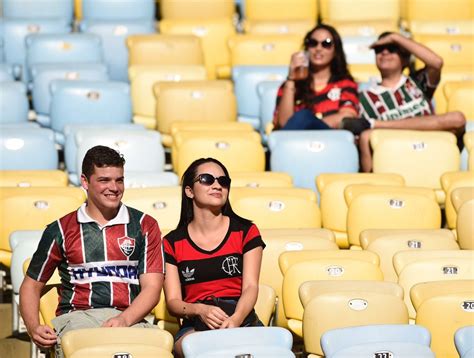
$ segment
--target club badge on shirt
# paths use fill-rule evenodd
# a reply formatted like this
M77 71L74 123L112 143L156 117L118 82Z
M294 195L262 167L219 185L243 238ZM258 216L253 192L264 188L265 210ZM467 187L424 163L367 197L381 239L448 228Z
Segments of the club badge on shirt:
M327 96L330 100L335 101L339 100L341 96L341 89L339 88L333 88L328 92Z
M117 238L120 249L125 256L129 257L134 252L135 248L135 239L125 236L126 237Z

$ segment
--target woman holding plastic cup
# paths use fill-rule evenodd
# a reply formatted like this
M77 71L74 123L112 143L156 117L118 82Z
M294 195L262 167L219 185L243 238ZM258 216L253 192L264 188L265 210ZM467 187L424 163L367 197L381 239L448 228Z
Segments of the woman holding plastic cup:
M293 54L290 61L288 79L283 83L278 92L273 124L275 129L291 130L310 129L324 129L339 128L343 117L356 117L358 113L358 103L357 85L353 80L348 70L340 36L334 28L321 23L307 33L303 41L304 50Z

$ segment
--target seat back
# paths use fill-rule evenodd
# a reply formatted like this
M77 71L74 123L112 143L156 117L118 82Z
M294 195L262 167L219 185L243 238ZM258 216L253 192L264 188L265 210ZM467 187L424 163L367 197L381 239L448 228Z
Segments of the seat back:
M48 0L39 2L34 0L25 0L20 2L13 0L3 0L3 17L11 19L25 19L38 20L54 18L60 18L70 23L73 21L73 0Z
M317 2L309 0L297 0L291 3L284 0L273 1L263 0L246 0L245 5L245 11L244 16L246 20L256 21L289 20L310 20L315 21L317 17Z
M269 133L272 131L268 129L273 127L273 120L277 95L279 88L283 82L280 81L261 81L257 86L257 90L260 101L259 112L259 116L261 123L261 133Z
M462 111L467 120L472 121L474 120L474 108L470 103L468 99L474 97L474 83L472 82L464 81L459 83L447 97L448 104L447 105L447 111Z
M422 43L443 58L445 68L464 66L470 66L473 61L474 45L472 42L472 35L459 35L455 36L449 35L417 35L414 39L418 42ZM421 61L417 58L416 65L419 69L423 66ZM465 13L465 10L461 11Z
M468 132L464 135L463 139L468 155L467 166L470 172L474 171L474 132Z
M59 170L0 170L0 187L66 187L68 184L68 178L66 172Z
M468 172L461 171L459 172L448 172L444 173L441 177L441 184L443 189L445 193L446 200L445 201L445 211L447 226L452 229L456 228L457 212L453 204L453 193L457 188L464 187L470 188L471 195L470 196L474 199L474 186L473 173L468 171Z
M474 325L469 325L458 329L455 333L455 345L459 355L463 358L467 357L466 353L467 353L474 348Z
M437 1L432 4L436 6L427 6L427 3L422 0L411 0L409 1L403 0L404 9L404 16L407 20L412 21L448 20L465 20L472 19L473 5L469 0L456 0L450 5L449 5L442 1Z
M206 20L220 18L232 19L235 12L235 2L232 0L202 0L198 2L191 0L164 0L160 2L160 13L163 19L168 20Z
M22 83L17 81L11 82L0 82L0 112L2 115L0 118L0 124L8 123L28 122L28 112L29 108L28 99L26 93L26 86Z
M399 0L385 0L381 3L376 0L365 1L356 6L349 0L321 0L320 3L322 20L326 23L331 23L341 21L353 21L368 22L376 20L382 20L388 23L398 21L400 10Z
M465 250L474 250L474 232L472 223L472 219L474 212L474 200L469 200L462 204L458 211L457 230L457 236L460 247Z
M291 176L287 173L266 171L264 172L236 172L232 174L232 187L248 187L252 188L265 187L293 187L292 180Z
M82 16L84 20L115 21L131 20L148 21L154 21L155 17L155 0L82 0Z

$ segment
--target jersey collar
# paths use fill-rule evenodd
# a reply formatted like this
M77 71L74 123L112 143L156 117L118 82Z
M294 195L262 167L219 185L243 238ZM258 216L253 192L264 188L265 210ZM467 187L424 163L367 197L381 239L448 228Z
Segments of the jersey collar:
M106 224L102 226L95 220L88 215L86 211L86 203L83 203L78 210L77 213L78 223L87 223L94 222L102 229L108 226L123 224L128 224L130 220L129 213L127 207L122 203L118 212L116 216Z
M391 88L383 86L380 84L375 85L371 90L374 93L379 94L383 93L387 91L393 91L397 90L402 86L404 85L408 78L408 77L403 74L402 74L399 81L395 87L393 88Z

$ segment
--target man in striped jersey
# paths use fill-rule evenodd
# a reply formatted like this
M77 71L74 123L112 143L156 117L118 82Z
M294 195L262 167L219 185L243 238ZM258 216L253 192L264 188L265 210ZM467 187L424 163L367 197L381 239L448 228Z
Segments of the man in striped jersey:
M39 347L49 348L56 345L56 352L61 358L60 337L68 331L79 328L108 327L151 326L143 319L158 302L164 278L164 270L161 234L158 224L155 219L135 209L128 207L121 203L124 190L124 158L113 149L97 145L88 151L83 159L81 181L88 197L86 202L76 211L70 213L47 226L31 262L20 290L20 310L30 336ZM61 279L59 302L56 313L57 317L53 321L54 329L39 323L39 304L41 291L57 267Z
M360 135L359 142L362 171L369 173L372 169L372 155L369 141L371 129L442 130L454 132L461 139L464 131L465 123L464 115L460 112L452 112L435 115L431 104L432 97L440 80L441 69L443 65L443 59L427 47L397 33L385 32L380 35L378 40L371 46L374 50L376 55L376 64L382 79L381 83L372 86L359 94L360 104L360 118L356 119L346 118L341 122L341 127L351 131L356 135ZM402 71L409 65L411 55L415 56L425 64L424 68L407 77Z

